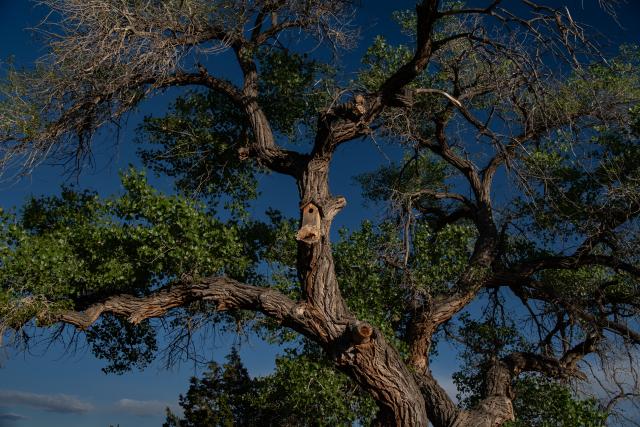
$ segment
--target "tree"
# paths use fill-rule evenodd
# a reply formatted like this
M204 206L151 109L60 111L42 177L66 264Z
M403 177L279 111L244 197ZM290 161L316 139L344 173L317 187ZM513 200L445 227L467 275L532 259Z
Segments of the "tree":
M164 88L188 86L199 88L179 99L165 118L150 118L144 122L142 158L151 169L176 178L177 195L160 195L138 171L122 175L126 194L104 200L91 193L64 191L63 196L30 201L18 215L3 214L0 283L0 326L16 332L34 320L38 326L69 325L86 331L97 355L110 361L109 369L118 371L149 362L156 348L154 319L168 318L174 342L188 337L194 325L206 323L247 324L278 342L299 338L318 346L333 368L345 374L378 404L377 424L411 426L495 426L537 415L518 403L515 392L534 394L542 386L567 399L567 381L588 379L584 368L623 352L636 361L639 297L638 239L640 136L638 49L624 46L616 57L607 59L568 9L551 2L492 0L479 6L436 0L422 0L413 10L395 15L408 40L407 46L393 46L380 35L369 48L355 80L347 81L324 61L327 51L304 52L315 39L336 53L356 42L350 22L358 8L349 1L43 0L52 11L45 33L51 53L32 70L7 70L0 110L0 139L5 167L20 163L26 171L49 155L81 165L97 132ZM332 157L340 145L379 135L405 149L405 160L359 178L372 202L390 206L388 218L378 226L367 225L334 246L330 240L331 224L347 201L331 193L328 176ZM293 177L298 187L299 225L270 210L267 222L249 218L245 207L256 193L256 176L267 171ZM469 404L459 408L431 374L430 361L436 338L459 343L465 366L457 378ZM244 391L212 395L226 420L233 420ZM214 73L213 54L236 63L240 74L228 80ZM614 382L611 404L636 392L623 387L629 380ZM574 412L597 423L601 413L588 402ZM474 321L463 316L474 304L481 306ZM228 384L214 365L211 380ZM605 10L615 14L614 2L600 1ZM564 408L580 406L571 399Z
M180 418L168 410L166 425L172 427L182 427L212 425L259 426L274 426L331 425L336 426L353 425L354 420L368 425L375 412L375 404L360 393L357 387L353 387L347 377L338 373L322 359L290 353L278 359L274 374L261 378L251 379L244 368L236 350L232 349L222 369L213 361L202 379L192 378L187 395L179 397L185 418Z

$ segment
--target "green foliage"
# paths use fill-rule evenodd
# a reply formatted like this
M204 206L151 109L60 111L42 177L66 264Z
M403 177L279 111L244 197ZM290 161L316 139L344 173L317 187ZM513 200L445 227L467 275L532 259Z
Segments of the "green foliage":
M475 229L467 224L450 224L436 231L425 222L420 222L415 227L413 238L413 253L408 262L412 273L412 279L417 289L429 294L434 294L449 288L453 285L467 266L469 257L472 251L472 246L476 236Z
M270 409L265 412L266 418L276 425L308 425L347 426L357 422L365 424L372 419L377 410L376 404L343 374L338 372L321 356L291 353L276 360L276 370L274 374L261 379L260 407Z
M513 403L517 421L505 423L509 427L604 427L609 413L600 408L595 399L583 399L576 395L568 386L553 379L537 375L528 375L517 378L512 385L515 396ZM462 315L459 332L461 340L465 343L460 356L462 369L453 375L453 379L459 391L458 398L461 406L471 408L478 403L483 396L485 375L493 358L501 358L514 351L529 351L530 347L523 333L517 330L515 324L505 323L497 323L492 319L485 321L472 320L469 315Z
M355 178L363 187L363 196L368 200L375 202L390 202L397 211L417 209L421 213L411 228L411 246L407 262L411 285L414 289L424 293L434 293L452 285L467 265L475 234L473 227L464 221L459 221L442 227L439 222L439 216L430 214L430 212L443 214L450 209L447 204L430 196L428 191L441 192L449 190L445 183L450 171L444 162L435 160L430 154L420 154L406 159L402 165L394 164L382 167L373 172L360 175ZM397 258L400 244L396 229L388 224L386 231L387 255Z
M474 320L466 313L460 317L459 335L464 345L459 355L462 362L460 371L454 373L453 380L459 392L457 397L462 407L471 408L477 404L483 396L485 385L485 375L493 358L499 359L514 351L520 351L527 348L526 341L513 324L503 322L499 323L492 318L485 321Z
M398 272L384 261L383 256L393 251L396 238L391 228L381 228L378 233L370 222L364 222L361 229L348 235L346 230L341 230L341 241L335 245L335 255L336 273L340 279L341 290L349 307L359 319L370 322L382 330L386 337L390 339L396 335L397 328L405 318L405 314L402 309L405 292L399 285L401 281Z
M272 47L261 49L258 55L260 70L260 104L264 106L266 115L275 131L290 138L295 137L297 124L310 125L321 108L326 106L329 99L329 88L333 86L333 71L330 66L313 60L306 54L300 54Z
M467 264L469 247L474 236L470 228L466 226L450 225L439 231L432 231L426 223L419 223L413 236L414 249L407 260L406 272L398 268L397 263L401 256L402 245L395 227L389 223L384 223L379 227L374 227L370 222L364 222L360 229L349 234L345 230L341 230L341 240L335 245L334 256L337 274L340 279L341 291L350 309L361 319L369 322L382 330L387 339L392 339L396 347L401 351L406 350L405 329L409 314L403 308L406 300L417 296L434 293L451 284L458 276Z
M493 105L505 110L513 106L503 105L499 92L515 83L511 81L518 72L518 67L513 60L477 48L471 40L462 37L448 43L431 54L428 68L405 87L410 88L426 88L438 90L455 95L457 88L486 88L464 101L468 107L481 109ZM416 14L414 10L402 10L394 13L393 18L407 38L407 43L394 45L383 36L376 36L362 59L362 66L357 78L357 83L369 91L377 91L383 82L409 60L413 55L413 46L416 41ZM448 99L441 94L435 92L415 95L411 108L381 114L387 136L408 144L414 144L417 136L426 139L433 136L433 117L454 117ZM433 40L442 40L454 35L467 33L472 34L478 30L478 25L455 14L438 20L434 29ZM466 2L456 1L443 1L439 8L448 9L464 8Z
M248 425L255 416L251 406L251 394L255 391L247 371L242 364L235 348L227 357L227 362L222 367L213 361L209 366L202 379L191 377L190 386L186 396L180 396L180 404L184 411L185 420L181 420L167 409L167 420L164 426L171 427L224 426L241 426Z
M603 411L594 399L581 399L576 397L568 387L548 379L530 376L518 380L514 386L517 397L513 402L517 420L513 422L507 422L504 427L603 427L607 425L607 412Z
M147 320L135 325L124 319L111 315L107 315L89 329L86 336L94 355L98 358L106 361L108 365L102 369L103 372L121 374L129 371L134 367L142 369L154 360L156 352L158 348L155 331Z
M523 168L529 180L529 187L534 190L536 209L531 213L537 230L552 233L562 232L566 235L573 232L587 233L598 224L625 214L632 195L637 194L640 175L640 152L638 126L640 111L632 100L640 98L640 78L637 72L638 52L628 48L608 67L600 65L590 68L588 76L571 77L558 92L557 103L572 104L556 106L567 115L575 115L580 110L585 110L594 116L593 120L605 120L607 124L593 124L586 138L579 130L561 129L541 141L537 147L522 158ZM601 111L598 103L604 97L618 97L620 106L627 111Z
M411 58L412 52L408 47L403 45L395 46L390 45L383 36L376 36L371 45L367 50L362 60L365 70L359 76L359 83L368 90L377 90L386 79L390 76L401 66Z
M433 155L426 153L405 158L402 164L393 163L379 168L374 171L358 175L355 179L361 185L364 197L369 200L377 202L399 200L418 193L422 190L428 189L436 191L446 190L445 181L449 174L448 166L445 162L435 159ZM428 197L422 197L419 202L428 203Z
M330 366L320 351L312 346L305 346L301 352L290 353L277 359L275 374L266 377L251 380L251 391L244 390L241 394L232 396L223 383L220 368L214 364L202 380L194 380L187 396L181 400L185 411L185 421L171 413L167 419L168 426L203 425L196 422L212 425L225 425L231 418L234 425L351 425L356 421L366 426L376 413L376 406L350 383L349 379ZM406 317L401 308L409 294L397 269L383 261L385 255L397 250L399 242L394 227L389 225L377 228L370 223L363 223L361 229L349 234L346 230L341 230L341 240L335 245L334 254L337 272L341 281L341 290L348 305L359 318L370 322L380 328L403 352ZM448 227L437 233L430 234L423 225L419 243L439 254L452 257L452 266L436 262L435 258L424 258L421 254L411 258L416 268L431 287L439 280L450 280L457 269L455 258L468 249L470 234L466 227ZM274 242L275 246L267 247L264 257L273 266L278 266L275 277L283 277L279 285L284 292L298 292L299 287L295 273L289 266L294 262L295 242L293 238L295 223L284 221L277 213L271 212L274 227L268 227L264 224L252 231L258 234L271 236L264 241ZM279 343L296 339L296 335L283 333L276 326L267 322L261 324L257 331ZM234 410L224 409L223 401L234 407L241 402L251 401L251 407L244 407L245 416L224 418L222 414L230 414ZM187 415L186 407L202 408L201 414ZM205 409L193 393L207 396ZM220 382L211 382L212 375ZM208 418L200 418L206 412ZM223 398L221 393L230 395Z
M497 268L548 253L535 245L589 235L608 224L613 232L630 211L637 212L640 175L640 106L631 103L640 96L638 49L626 46L616 60L584 69L557 84L527 73L527 63L517 63L519 45L509 54L498 44L480 42L488 33L482 21L453 15L438 20L434 40L468 32L476 37L460 37L430 55L428 68L406 87L433 89L415 97L410 109L386 108L370 127L412 148L402 164L392 164L357 178L370 202L391 202L395 216L377 226L367 221L356 231L341 230L334 254L341 292L356 318L373 323L404 356L410 308L454 288L468 261L476 236L468 214L447 224L441 220L461 207L459 200L446 202L432 193L461 187L451 176L461 171L419 150L433 143L435 116L446 123L445 132L460 125L458 136L467 139L470 129L482 143L490 132L464 120L443 91L461 98L467 111L488 124L497 116L509 145L520 131L542 128L522 153L505 151L526 180L526 195L536 204L533 213L523 200L503 212L494 204L496 220L512 221L536 238L507 236L512 230L507 225ZM64 189L60 197L32 198L18 214L0 213L0 334L5 326L18 329L32 319L48 325L62 310L81 309L114 293L145 295L183 276L225 275L256 284L267 283L296 300L301 297L294 235L298 222L269 209L266 222L248 219L249 205L258 195L259 165L239 159L238 151L254 138L242 106L220 93L196 90L177 99L166 116L145 119L140 154L147 168L174 179L178 195L163 195L153 189L142 174L131 170L122 176L123 195L102 200L93 193ZM140 51L154 53L154 46L133 31L116 51L94 66L93 48L75 63L71 54L50 70L41 66L27 73L10 69L0 91L0 140L20 139L12 154L25 152L29 143L44 153L68 137L70 151L84 152L87 138L103 123L134 107L145 95L139 75L158 82L182 65L166 59L168 69L158 72L159 63L144 63L148 55L133 55L137 36ZM327 362L321 351L303 340L303 348L278 357L274 374L252 379L234 349L223 366L212 362L203 378L192 378L188 393L180 398L184 419L168 410L166 426L237 425L369 425L377 410L372 400ZM278 39L268 46L242 46L237 55L255 57L259 80L258 98L277 139L294 143L299 134L314 129L317 113L334 102L333 68L287 49ZM495 312L478 321L464 315L446 326L460 329L462 370L454 375L462 407L471 408L480 401L490 360L534 348L523 332ZM566 386L548 378L528 376L517 379L515 406L519 419L511 426L601 426L607 417L592 400L579 400ZM88 331L87 338L95 355L110 364L103 370L115 373L149 365L158 347L152 322L133 325L116 316L106 316ZM592 267L545 271L532 278L558 295L589 308L594 294L640 304L637 281L610 269ZM377 94L383 82L412 57L417 15L411 10L393 15L409 42L397 46L378 35L366 52L356 79L357 89ZM177 23L191 22L182 12L198 5L195 16L234 35L245 16L237 15L233 2L173 1L147 11L177 12ZM231 312L235 327L248 325L274 343L301 341L298 335L250 312ZM171 328L186 328L194 315L201 315L214 322L221 320L205 302L183 308L187 316L169 318ZM451 137L450 152L468 159L482 157L480 144L466 151ZM636 249L640 237L629 232L620 239ZM482 266L465 275L481 279L489 270ZM440 9L464 7L464 2L442 1ZM226 222L216 218L223 208L233 217ZM593 250L608 255L617 250L601 245ZM312 9L321 2L304 2L303 9ZM502 135L491 142L497 148ZM609 111L608 105L624 106Z
M207 214L201 206L183 197L161 195L149 185L142 174L131 171L121 177L125 191L122 196L101 201L95 194L65 189L60 197L48 197L30 200L18 215L4 215L3 227L0 231L0 279L3 301L0 311L4 322L18 326L35 316L44 321L59 310L82 307L83 303L105 295L122 292L141 295L184 274L196 276L225 273L231 276L242 277L250 267L250 261L243 256L243 247L239 240L238 228L234 224L226 225Z
M167 116L160 118L146 118L141 130L145 133L142 140L152 144L140 150L140 154L145 164L156 172L175 178L175 185L183 193L189 196L199 196L205 198L213 208L222 201L227 208L239 213L243 212L249 202L257 196L256 172L250 162L242 162L238 156L239 145L247 135L247 125L241 112L228 98L218 93L210 91L205 93L193 92L182 98L178 98Z
M366 90L374 92L378 90L384 81L412 57L412 49L405 45L392 45L382 36L376 36L361 61L363 66L357 76L357 83ZM442 109L443 104L442 100L432 96L425 96L419 95L415 101L413 107L409 110L403 110L400 114L408 119L412 129L425 136L433 134L431 123L428 119ZM401 141L406 141L407 121L402 119L400 123L396 123L398 111L383 113L386 135ZM429 87L438 87L437 77L427 73L423 73L407 86L410 88Z
M260 172L252 162L239 160L238 150L254 139L242 108L227 96L214 91L192 91L174 102L168 114L163 117L147 117L140 129L142 134L138 141L143 144L139 153L145 165L159 174L175 178L175 185L179 191L191 197L200 197L206 200L212 210L221 204L236 216L245 217L248 204L258 196L256 178ZM331 69L303 55L271 47L258 50L257 59L260 70L259 99L274 133L294 139L297 128L311 125L321 105L325 105L328 92L326 86L331 84Z
M323 360L309 354L303 355L292 352L276 360L276 368L273 374L258 378L250 378L235 349L227 357L227 363L222 367L213 361L201 379L192 377L187 395L180 397L180 404L184 411L184 420L178 417L169 410L164 427L227 426L350 426L356 421L361 425L367 425L375 413L375 404L350 382L346 376L337 372Z
M591 66L582 73L576 73L564 81L551 93L548 106L557 115L573 116L578 117L585 115L615 124L615 117L610 114L616 111L604 111L602 106L612 98L616 100L616 104L623 107L629 103L637 102L640 95L640 78L637 68L640 63L640 50L634 46L622 46L617 57L612 58L608 64L599 63Z

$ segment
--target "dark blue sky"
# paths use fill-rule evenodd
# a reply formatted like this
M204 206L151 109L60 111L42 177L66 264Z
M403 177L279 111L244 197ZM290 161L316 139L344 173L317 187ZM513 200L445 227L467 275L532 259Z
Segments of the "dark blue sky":
M37 345L35 355L7 351L0 354L0 426L34 427L39 426L101 426L114 425L143 427L161 425L164 405L176 405L178 394L186 391L189 377L195 373L193 365L186 363L167 372L158 361L143 372L133 372L122 376L106 375L99 370L104 365L83 348L73 354L66 353L63 345L57 344L52 349ZM355 227L364 218L376 219L382 214L363 207L359 191L350 177L397 156L398 151L381 143L375 144L370 141L356 141L341 147L332 166L332 192L347 196L349 205L336 219L336 229L342 226ZM130 141L135 127L145 114L162 114L174 92L145 102L138 113L132 115L118 143L98 140L95 167L84 170L77 183L82 188L94 188L104 195L120 191L117 172L131 163L137 164L135 149ZM35 36L24 28L35 26L44 11L34 8L32 2L25 0L0 0L0 63L12 56L17 65L28 65L45 52ZM620 27L594 5L594 0L571 0L575 19L591 23L610 38L615 45L621 42L640 42L640 30L636 22L640 15L640 1L631 1L620 10ZM398 39L397 30L389 18L392 10L412 8L414 3L410 1L367 1L357 21L362 28L362 45L342 58L346 66L355 69L369 39L377 33L394 34L391 39ZM60 167L43 166L28 177L17 182L0 184L0 207L6 209L21 205L27 196L57 193L63 180ZM272 369L274 355L279 351L253 338L218 335L215 340L206 341L205 351L212 359L221 360L233 343L241 342L241 353L252 375L266 374ZM262 201L256 205L255 213L260 215L267 203L291 215L297 215L296 189L289 178L270 176L261 179ZM434 365L435 374L441 378L446 389L452 387L448 377L455 364L450 350L441 349L441 362ZM154 183L168 191L171 187L170 182L158 178Z

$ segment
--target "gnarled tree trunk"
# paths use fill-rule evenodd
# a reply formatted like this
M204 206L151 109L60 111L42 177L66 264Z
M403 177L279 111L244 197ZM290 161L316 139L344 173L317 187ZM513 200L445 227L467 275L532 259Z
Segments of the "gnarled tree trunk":
M394 71L374 90L367 93L352 93L351 101L342 103L338 99L319 114L313 148L309 154L286 150L277 144L267 116L261 105L256 53L287 29L303 31L322 27L335 10L320 11L321 2L309 2L311 6L302 8L295 1L235 2L249 9L237 11L240 28L228 27L227 14L205 31L188 24L200 37L188 37L177 43L169 58L195 45L219 41L232 48L242 72L242 86L211 76L201 64L191 72L182 72L178 63L161 74L147 70L147 76L131 72L124 84L114 84L113 93L90 94L76 104L64 101L51 112L69 103L72 114L62 114L58 122L45 128L56 131L55 139L79 128L74 114L104 102L112 110L120 97L170 86L199 85L227 96L246 117L252 140L239 150L242 160L251 158L269 170L295 178L299 194L300 226L298 234L297 268L304 297L296 302L273 289L248 285L221 276L197 280L185 277L146 296L116 295L54 317L42 319L42 323L60 321L86 329L105 312L124 316L134 323L166 314L169 310L202 300L214 303L218 310L247 309L258 311L295 330L321 345L337 368L347 373L376 400L380 408L379 425L454 427L496 427L514 418L510 384L515 375L527 369L556 374L576 371L576 363L595 348L597 334L569 350L559 359L518 353L494 362L487 374L483 401L473 410L460 410L437 382L429 369L429 353L434 333L473 300L483 288L513 286L518 297L563 303L570 315L597 326L599 334L606 329L640 342L640 336L616 321L595 318L588 310L582 310L530 280L538 270L602 264L640 277L637 267L600 255L577 252L572 256L546 257L543 261L525 262L501 273L496 261L501 239L493 217L491 186L498 167L508 162L519 144L541 136L559 124L552 120L536 127L522 105L512 115L524 115L522 136L503 138L474 116L475 98L492 92L482 86L465 88L458 71L450 83L453 96L441 89L409 87L428 67L433 55L451 43L462 41L477 43L484 50L505 49L478 28L450 35L433 36L436 23L453 16L468 16L471 23L480 15L490 16L509 26L528 28L537 37L544 37L537 27L542 21L557 29L565 41L583 34L570 15L530 1L522 2L535 11L533 21L523 20L510 13L495 11L507 2L487 1L484 8L444 8L440 0L421 0L416 8L415 51L412 57ZM329 166L336 148L342 143L371 134L378 124L382 112L390 108L411 108L416 94L443 96L447 102L423 123L429 134L410 134L419 148L433 153L464 179L469 196L425 187L420 194L457 203L457 209L447 215L451 222L464 217L474 223L478 236L466 269L450 287L424 301L410 301L409 353L406 361L377 329L353 316L341 294L333 258L330 236L333 219L346 204L345 198L332 195L329 186ZM500 147L483 169L451 146L445 131L455 113L495 147ZM174 29L166 28L162 9L157 10L162 22L157 38L163 47L171 36L181 35L188 17L179 12ZM90 47L106 45L104 41L123 37L116 52L120 52L131 30L127 25L119 34L109 27ZM507 48L500 61L509 64L520 58ZM125 65L132 55L115 54L115 63ZM200 24L206 28L212 17L208 9ZM278 21L278 9L285 8L284 21ZM525 73L514 80L526 82L529 76ZM252 17L256 20L250 29L244 26ZM80 38L91 32L80 26ZM265 17L272 16L272 26L265 25ZM95 120L81 120L82 128ZM312 15L318 9L324 16ZM100 85L83 84L88 88Z

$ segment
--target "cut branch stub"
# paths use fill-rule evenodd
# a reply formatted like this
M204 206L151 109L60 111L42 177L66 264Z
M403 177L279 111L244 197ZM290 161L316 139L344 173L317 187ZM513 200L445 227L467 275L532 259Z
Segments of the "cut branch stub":
M302 221L301 226L296 235L296 240L311 244L318 242L321 236L321 218L319 209L314 203L310 202L302 206Z
M238 155L240 160L243 161L249 158L250 153L249 148L245 147L242 147L238 149Z
M370 342L373 332L372 326L364 322L358 322L352 326L352 334L353 340L356 345L365 344Z
M365 103L365 99L363 95L357 94L354 99L355 103L354 108L357 115L361 116L365 114L366 110Z

